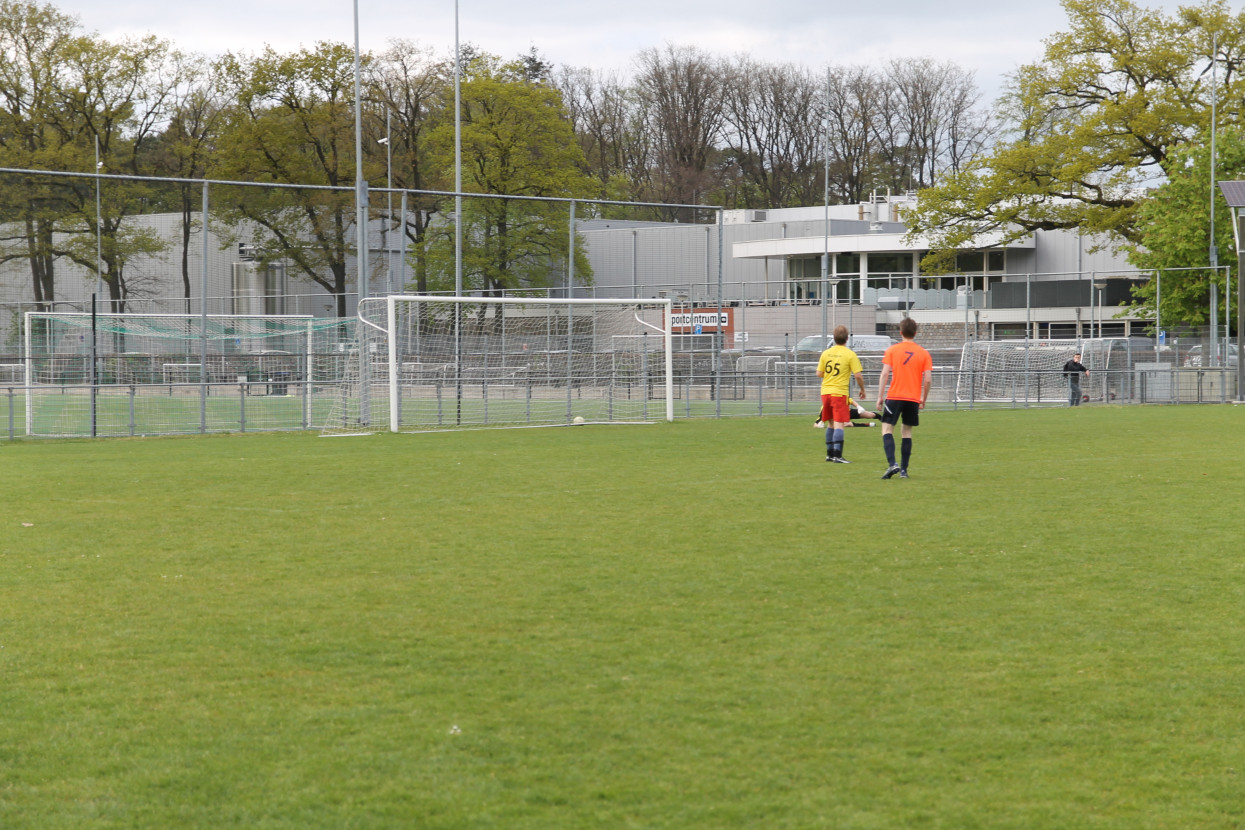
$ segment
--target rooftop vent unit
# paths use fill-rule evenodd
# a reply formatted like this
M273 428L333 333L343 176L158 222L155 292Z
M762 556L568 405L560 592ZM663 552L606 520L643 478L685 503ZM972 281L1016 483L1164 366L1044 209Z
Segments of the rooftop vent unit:
M767 210L755 210L751 212L751 222L765 222L767 219Z

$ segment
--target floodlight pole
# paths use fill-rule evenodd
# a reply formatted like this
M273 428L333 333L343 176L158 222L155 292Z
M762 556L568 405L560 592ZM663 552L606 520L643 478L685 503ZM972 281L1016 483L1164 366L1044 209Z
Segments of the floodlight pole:
M357 313L364 299L369 295L368 274L369 270L368 255L368 194L363 172L362 132L361 125L361 71L358 0L353 0L354 24L354 95L356 182L356 231L358 296L356 305ZM360 400L360 421L365 425L370 425L370 358L362 344L359 350L361 395Z
M368 274L368 247L367 232L368 210L368 194L363 169L361 95L361 69L358 0L353 1L354 22L354 117L356 176L356 238L358 273L358 300L361 301L369 295Z
M91 408L91 434L94 438L97 433L97 383L99 379L98 366L98 332L96 316L97 308L97 299L103 290L102 267L102 219L99 175L102 164L99 158L99 141L97 133L94 137L95 161L96 239L97 247L97 271L96 290L91 299L92 330L91 337L90 402Z
M461 296L463 292L462 249L462 161L461 132L461 51L459 39L459 2L455 0L454 11L455 18L454 27L454 55L455 149L455 296Z
M461 50L459 40L459 2L455 0L454 9L454 69L455 185L454 243L455 247L455 296L463 296L462 242L462 229L463 225L461 127ZM462 356L461 303L455 303L455 325L456 409L456 423L461 423L463 386L462 381Z
M822 346L829 346L827 324L827 285L829 273L829 187L828 183L830 164L829 121L831 86L831 72L827 68L826 89L826 111L823 122L824 160L823 191L824 212L823 227L823 254L821 260L822 331Z
M199 374L200 396L200 433L206 433L207 415L206 411L208 390L207 385L207 359L208 355L207 330L208 280L209 244L208 224L209 202L209 182L204 179L201 200L202 265L201 273L200 346L200 369Z
M1245 361L1241 360L1242 333L1245 329L1245 279L1241 278L1245 270L1245 251L1242 247L1241 209L1234 207L1233 224L1237 254L1237 263L1238 267L1237 276L1237 352L1238 356L1236 373L1237 381L1237 400L1245 400L1243 389L1245 385ZM1229 337L1229 346L1232 339Z
M392 249L390 243L390 235L388 226L392 223L393 208L392 203L392 196L393 180L392 176L391 109L386 105L386 130L385 137L377 142L384 145L386 150L386 164L387 214L385 223L382 225L383 245L386 255L387 290L390 294L394 293L393 271L392 264Z
M96 291L97 295L102 295L103 291L102 252L102 219L100 185L100 171L102 167L99 152L99 142L98 133L94 137L95 163L96 242L97 252L97 272Z
M406 291L405 259L406 253L407 196L407 191L404 189L400 197L400 220L398 228L399 238L398 260L399 270L399 283L402 293Z
M1218 262L1218 250L1215 237L1215 215L1217 158L1216 151L1217 113L1217 33L1213 33L1212 38L1211 62L1212 78L1210 154L1209 261L1211 266L1210 291L1210 342L1217 345L1217 285L1216 281Z

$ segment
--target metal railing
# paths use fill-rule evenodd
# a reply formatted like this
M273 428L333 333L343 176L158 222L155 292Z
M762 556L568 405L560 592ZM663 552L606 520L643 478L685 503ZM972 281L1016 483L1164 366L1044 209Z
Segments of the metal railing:
M344 392L342 384L279 378L207 384L206 398L199 383L87 384L26 386L14 384L0 387L3 440L31 437L124 437L206 433L309 430L323 425L327 411ZM820 405L820 383L810 366L774 364L758 370L711 372L690 364L675 370L675 418L815 415ZM1174 405L1228 403L1237 400L1235 367L1210 368L1165 366L1094 372L1080 386L1083 405ZM983 371L936 369L927 410L991 409L1069 406L1069 382L1062 372L1041 371L996 373L988 387L979 382ZM491 395L499 402L515 397L511 384L484 384L472 394L486 402ZM403 388L415 397L432 381L409 380ZM618 394L652 396L658 393L643 384ZM872 371L865 374L871 398L876 395L878 376ZM873 399L860 402L871 407Z

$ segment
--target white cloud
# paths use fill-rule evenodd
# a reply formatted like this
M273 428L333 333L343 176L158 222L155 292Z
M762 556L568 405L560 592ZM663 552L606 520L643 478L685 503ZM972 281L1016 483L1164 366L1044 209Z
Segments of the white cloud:
M636 0L618 5L549 0L538 5L502 0L465 0L459 3L459 39L508 58L535 47L554 63L628 72L638 51L668 43L691 44L723 57L745 52L762 61L800 63L816 70L829 64L879 65L893 58L929 56L951 61L976 72L979 85L993 95L1005 74L1041 55L1042 41L1067 23L1057 0L1021 4L990 0L890 0L884 3L829 3L806 0L766 5L750 0L723 0L711 5L672 3L667 0ZM190 51L217 54L227 51L258 51L267 43L284 52L325 40L354 43L353 3L342 0L218 0L205 4L126 0L104 4L86 0L73 0L58 7L108 38L153 32ZM454 4L446 0L433 3L404 0L358 0L361 47L378 51L396 36L448 53L454 41ZM1157 4L1174 10L1175 1Z

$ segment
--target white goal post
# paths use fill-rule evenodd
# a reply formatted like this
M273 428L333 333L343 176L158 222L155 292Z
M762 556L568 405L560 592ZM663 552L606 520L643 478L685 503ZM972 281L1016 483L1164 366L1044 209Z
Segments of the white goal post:
M380 398L387 398L389 431L473 426L548 425L587 422L674 420L671 299L571 299L410 295L367 298L359 304L360 367L359 388L363 390L360 421L383 411Z
M1154 360L1153 345L1139 338L1102 338L973 341L964 344L956 387L956 401L1026 401L1067 403L1069 386L1063 366L1076 353L1082 353L1082 362L1090 371L1092 381L1085 383L1085 394L1107 399L1131 396L1134 367L1140 362Z

